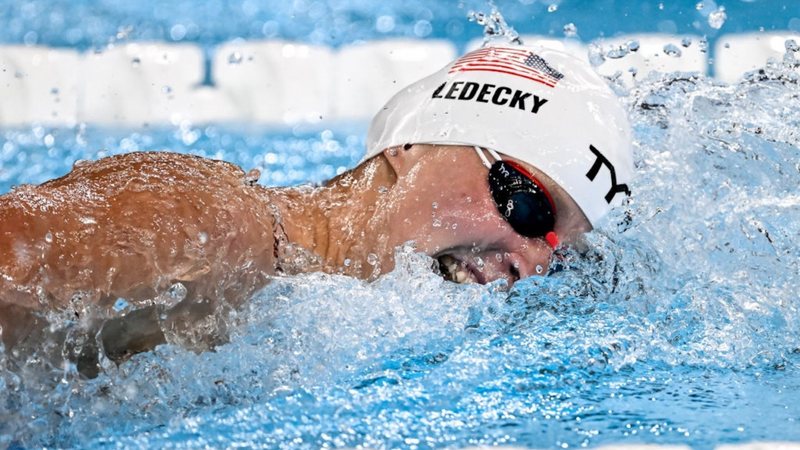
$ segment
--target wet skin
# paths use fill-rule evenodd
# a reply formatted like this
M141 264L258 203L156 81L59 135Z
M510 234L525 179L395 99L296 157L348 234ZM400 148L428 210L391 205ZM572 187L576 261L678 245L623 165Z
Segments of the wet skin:
M140 308L132 314L103 323L84 324L91 333L101 326L104 350L122 359L132 353L149 349L168 339L199 350L213 344L218 330L209 321L220 308L235 307L277 274L323 271L371 279L394 268L394 248L413 240L420 251L439 259L449 278L484 283L503 278L511 285L521 278L546 272L552 251L546 241L519 236L501 217L490 196L486 170L471 147L417 145L391 149L318 188L304 187L269 189L258 185L236 165L191 156L165 153L136 153L116 156L76 166L70 174L39 186L25 186L0 197L0 324L7 346L25 340L41 321L40 314L47 310L99 310L98 317L104 317L119 297ZM555 231L566 245L576 242L590 226L569 195L531 166L522 164L543 182L554 198L558 215ZM153 306L171 295L177 306ZM181 285L175 300L175 282Z

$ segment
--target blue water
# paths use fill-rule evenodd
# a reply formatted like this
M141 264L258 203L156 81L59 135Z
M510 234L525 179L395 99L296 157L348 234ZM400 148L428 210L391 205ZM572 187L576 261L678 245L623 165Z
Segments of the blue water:
M679 75L651 77L629 91L620 88L634 125L636 180L630 185L635 195L614 220L588 235L594 247L586 256L570 255L559 272L519 282L509 294L501 285L478 286L449 284L430 271L431 261L407 248L400 249L398 269L372 283L334 275L315 274L277 279L229 317L230 343L200 355L176 346L162 346L117 367L109 363L97 379L85 380L69 365L55 365L42 355L18 356L0 351L0 447L131 448L327 448L354 447L419 449L504 444L556 449L620 443L684 444L703 450L720 444L766 440L800 441L800 197L800 80L790 69L776 65L733 86ZM132 130L107 130L84 124L71 130L33 127L3 131L0 137L0 192L18 183L39 183L67 172L75 160L138 150L166 150L189 152L262 169L261 183L279 186L321 181L354 165L362 156L366 123L338 129L299 129L262 133L222 127ZM113 17L127 17L140 3L79 2L76 8L91 8ZM348 5L369 23L384 7L353 2ZM425 4L434 16L461 17L459 8ZM150 7L154 23L163 15L173 17L173 5ZM98 13L101 25L115 29L116 22ZM735 2L728 10L765 4ZM518 6L508 18L536 4ZM246 3L210 3L242 8ZM90 25L78 25L97 38ZM559 12L574 4L564 0Z

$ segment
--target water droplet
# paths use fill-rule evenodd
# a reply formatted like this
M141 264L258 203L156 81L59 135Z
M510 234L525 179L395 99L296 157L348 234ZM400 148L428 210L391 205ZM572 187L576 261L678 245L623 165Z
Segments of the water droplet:
M114 304L113 307L114 310L120 312L126 309L130 306L130 303L126 301L126 300L122 298L118 298Z
M457 223L453 223L452 225L452 229L455 230L457 227Z
M367 263L374 266L375 265L378 263L378 259L377 255L373 253L369 253L367 257Z
M59 89L57 88L52 88L51 90L51 94L54 95L58 95L59 93Z
M659 3L658 8L659 10L663 10L664 9L664 5L663 3Z
M711 27L715 29L720 29L724 23L727 19L727 15L725 12L724 6L720 6L717 10L709 14L708 18L708 22Z
M699 49L702 53L706 53L708 50L708 41L706 37L705 36L699 40Z
M681 45L686 48L688 48L692 43L692 39L689 37L684 37L681 42Z
M187 289L181 282L177 282L172 284L166 293L167 294L162 296L164 303L168 308L172 308L180 302L186 297L187 293Z
M702 2L698 2L695 6L696 10L700 11L701 10L704 8L704 2L700 1Z
M466 197L466 201L467 203L471 203L472 202L472 198L470 197Z
M680 57L682 54L681 50L676 45L669 43L670 44L666 44L663 48L663 52L668 55L671 56L676 57Z
M73 165L73 169L76 168L83 166L92 162L86 159L78 159L74 161Z
M433 202L432 205L432 206L434 209L438 208L438 204L437 202Z
M640 48L640 44L638 40L632 40L627 42L627 46L629 51L632 52L637 52Z
M575 37L577 34L577 27L573 24L575 23L570 23L566 25L565 25L563 29L564 35L567 37Z
M380 194L384 194L388 192L388 188L384 186L379 186L378 191Z
M348 267L350 266L352 261L348 258L349 259L345 259L343 263L344 265L344 266Z
M258 181L261 175L261 171L257 168L253 168L246 173L243 181L246 186L254 186Z
M541 265L537 265L536 268L536 272L537 274L541 274L543 271L543 267Z
M503 256L499 253L498 252L495 256L497 261L500 262L502 262L503 258Z
M791 51L792 52L800 52L800 45L793 39L787 39L785 42L785 48L787 52Z
M513 266L515 269L519 269L520 265L520 263L519 262L515 262L513 265Z
M433 227L441 227L442 225L442 223L440 219L435 219L433 222Z
M474 253L478 253L480 252L480 248L476 246L474 246L471 248L471 252Z
M141 62L140 58L136 57L134 59L133 57L131 64L133 68L139 67L139 66Z
M482 259L482 258L477 256L472 258L475 263L477 268L479 269L483 269L485 265L485 263Z
M397 156L398 153L396 149L392 148L389 152L390 156Z
M240 64L243 59L243 55L239 52L237 51L230 54L228 60L229 64Z
M558 7L558 5L556 4L552 4L548 6L548 12L553 12L557 11Z
M165 86L167 85L163 86L161 91L162 91L163 94L168 94L172 92L172 90L170 86Z
M53 241L53 236L51 232L47 232L45 236L45 241L48 243L52 243Z
M201 245L203 245L207 243L208 239L208 235L204 232L200 232L198 235L198 239Z

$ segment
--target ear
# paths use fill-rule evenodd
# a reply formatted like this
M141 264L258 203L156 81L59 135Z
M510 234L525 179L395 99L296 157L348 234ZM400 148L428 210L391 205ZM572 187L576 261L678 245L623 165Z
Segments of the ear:
M384 150L383 155L398 178L405 175L418 163L420 159L425 153L430 151L430 146L422 144L406 144L404 145L391 147Z

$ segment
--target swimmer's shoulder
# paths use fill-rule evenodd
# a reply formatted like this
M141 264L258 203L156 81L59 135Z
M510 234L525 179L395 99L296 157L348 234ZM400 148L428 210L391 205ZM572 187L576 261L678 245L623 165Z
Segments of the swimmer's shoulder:
M67 175L47 182L41 185L44 189L55 189L78 182L88 182L95 180L106 182L140 179L145 182L155 182L159 180L178 182L193 179L204 179L207 183L220 184L240 184L245 174L244 170L237 165L229 162L192 155L169 152L133 152L105 157L95 161L87 161L76 164Z

